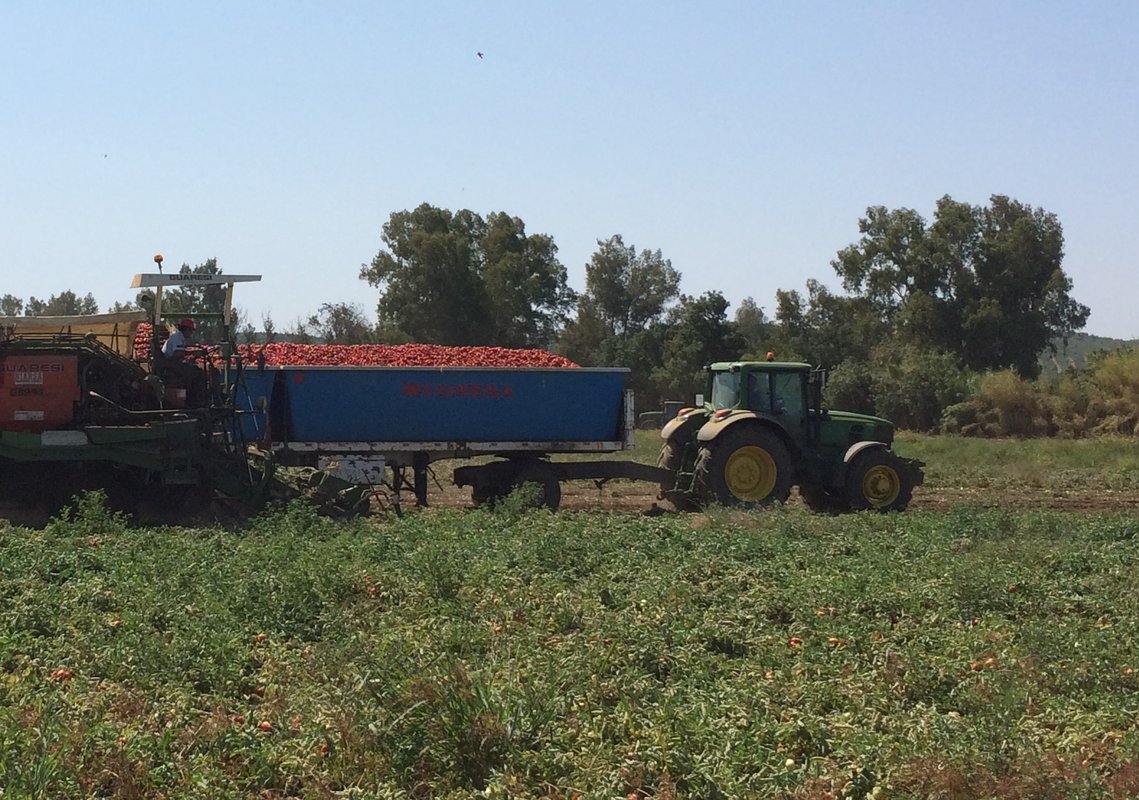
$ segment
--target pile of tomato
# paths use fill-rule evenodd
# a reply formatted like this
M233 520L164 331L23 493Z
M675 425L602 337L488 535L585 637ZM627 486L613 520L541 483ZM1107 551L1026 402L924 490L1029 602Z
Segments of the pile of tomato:
M457 367L526 367L571 368L579 366L566 358L543 350L477 346L448 346L424 344L382 345L375 344L351 345L302 344L279 342L257 345L239 345L238 352L247 364L264 364L268 366L334 366ZM134 345L135 359L146 359L149 351L150 326L145 323L139 326Z

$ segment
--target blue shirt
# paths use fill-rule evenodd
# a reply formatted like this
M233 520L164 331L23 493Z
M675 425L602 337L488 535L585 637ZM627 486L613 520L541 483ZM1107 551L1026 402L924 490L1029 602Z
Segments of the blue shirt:
M181 330L175 329L169 336L163 345L162 352L164 356L169 359L179 357L185 354L186 346L186 338Z

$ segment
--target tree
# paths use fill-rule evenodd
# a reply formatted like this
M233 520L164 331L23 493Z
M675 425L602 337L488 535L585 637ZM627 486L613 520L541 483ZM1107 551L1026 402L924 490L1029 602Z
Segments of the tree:
M734 316L734 320L736 329L746 344L746 352L755 358L773 348L777 331L773 321L768 320L763 309L750 296L743 299L737 308Z
M607 325L593 298L585 294L578 297L576 315L564 328L559 338L556 349L559 353L580 364L593 365L599 364L598 356L603 344L611 336Z
M728 320L726 312L729 304L720 292L712 291L694 299L686 296L681 297L679 306L671 316L661 366L652 371L653 382L662 397L689 398L704 388L704 366L717 361L730 361L740 359L749 345L740 332L736 324Z
M490 215L482 246L485 262L483 276L490 302L495 341L500 345L520 347L549 346L565 322L575 296L568 286L566 269L556 258L557 248L550 236L542 234L526 235L522 220L500 212Z
M23 313L24 307L24 301L10 294L5 294L0 300L0 316L19 316Z
M625 246L620 234L598 241L598 247L586 268L586 290L577 299L577 315L566 327L559 341L559 350L579 363L597 366L622 366L631 369L629 385L637 395L637 402L643 408L659 404L660 395L652 379L652 370L663 362L668 334L666 319L671 304L679 295L679 274L659 251L637 251L635 247Z
M523 221L500 212L491 215L489 221L466 209L454 213L424 203L412 211L394 212L383 228L384 247L359 276L382 291L377 308L380 328L390 335L405 335L419 341L450 345L483 344L522 346L547 346L564 319L573 297L566 283L566 271L558 261L551 236L526 234Z
M680 274L673 269L670 261L662 257L661 251L638 250L633 246L626 246L619 234L598 242L598 247L586 268L586 294L591 297L601 317L611 334L620 334L640 329L662 317L668 305L678 297Z
M773 349L781 360L799 359L823 368L833 368L849 358L864 360L870 348L888 336L888 329L873 301L864 297L851 297L835 294L814 279L807 281L807 300L796 291L777 290L777 305L776 318L781 325L779 342Z
M25 307L25 313L30 316L71 316L96 314L99 310L97 303L91 292L81 298L69 290L51 296L45 302L32 296Z
M660 250L637 252L635 247L625 246L621 235L615 235L606 240L598 240L598 246L586 268L586 289L577 299L576 316L566 327L560 339L560 350L578 363L627 366L628 361L612 361L618 352L628 359L630 342L640 333L662 323L671 304L679 295L680 275L662 255ZM618 346L614 339L630 339Z
M363 344L375 341L374 329L365 316L363 309L358 304L340 303L323 303L317 313L309 317L307 327L313 330L323 342L331 344Z
M207 314L219 315L224 312L226 287L220 284L194 285L188 284L164 290L162 312L164 317L171 319ZM215 341L222 338L222 324L219 318L198 319L196 330L197 337L203 341ZM190 275L219 276L223 274L217 263L216 258L212 258L192 268L185 263L180 267L179 274ZM138 302L142 302L141 294ZM230 320L231 324L236 320Z
M938 202L932 226L912 210L871 207L859 224L861 241L840 251L832 263L846 290L871 304L892 335L904 341L956 354L970 368L978 371L1010 367L1027 378L1039 372L1038 355L1057 338L1064 338L1085 325L1090 310L1070 297L1071 281L1062 269L1063 232L1055 215L994 194L988 207L973 207L945 196Z

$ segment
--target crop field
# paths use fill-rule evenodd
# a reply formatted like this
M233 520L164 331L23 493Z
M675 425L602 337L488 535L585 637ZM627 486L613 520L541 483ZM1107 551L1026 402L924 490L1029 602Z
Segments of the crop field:
M817 515L800 507L676 514L653 508L654 491L632 484L586 485L556 514L528 509L520 497L489 511L471 509L456 491L442 492L436 508L344 522L331 520L298 503L240 524L146 527L113 514L94 493L42 527L0 521L0 798L15 798L989 798L1129 798L1139 796L1139 450L1134 440L1000 442L906 436L897 450L927 461L927 482L906 514ZM651 461L655 442L646 434L637 457Z

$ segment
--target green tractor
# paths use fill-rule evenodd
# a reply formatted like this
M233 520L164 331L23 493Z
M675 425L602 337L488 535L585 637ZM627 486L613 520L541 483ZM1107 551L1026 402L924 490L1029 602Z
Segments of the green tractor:
M794 485L810 509L832 511L855 510L895 511L906 509L915 487L923 482L922 462L898 456L892 449L894 425L887 420L868 415L829 410L821 403L825 373L802 362L717 362L708 368L707 402L701 407L684 409L661 430L664 443L657 465L676 475L674 485L662 485L662 495L683 511L709 504L760 506L786 502Z

